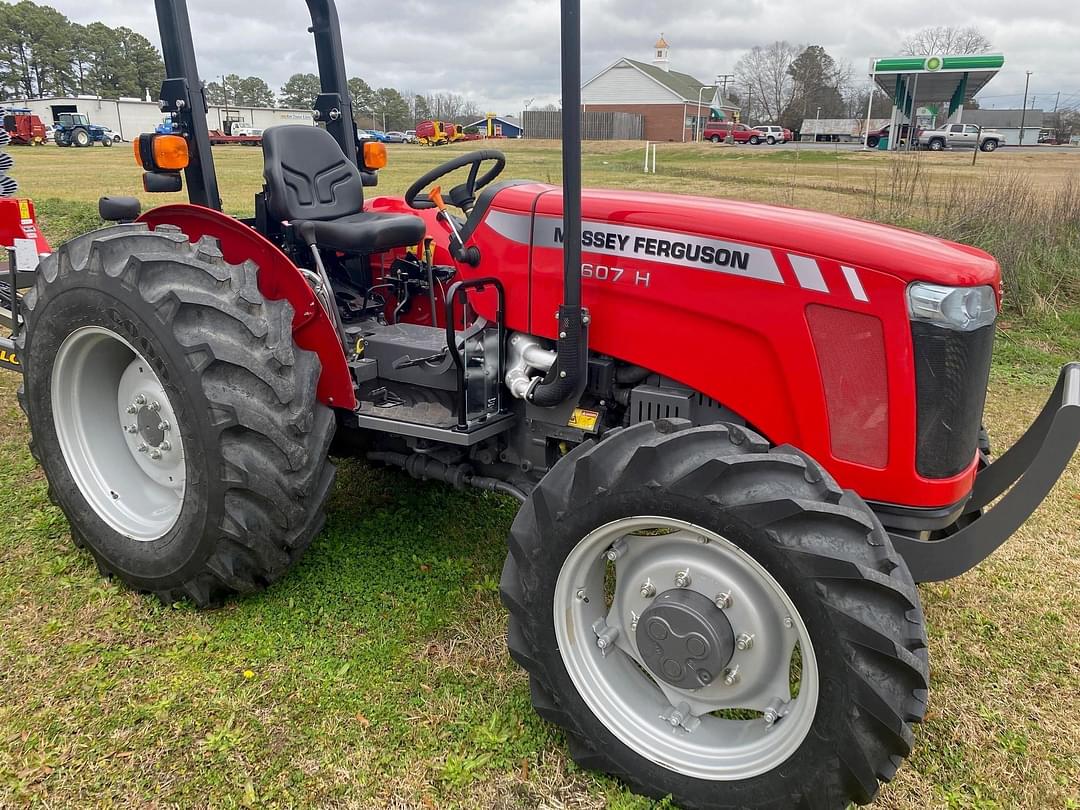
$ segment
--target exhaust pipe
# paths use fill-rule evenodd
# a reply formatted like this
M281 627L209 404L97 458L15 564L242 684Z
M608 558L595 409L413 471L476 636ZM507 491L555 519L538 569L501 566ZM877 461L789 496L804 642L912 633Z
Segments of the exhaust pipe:
M558 311L557 357L551 372L529 394L529 400L542 407L553 407L566 401L575 394L586 376L588 351L586 330L587 318L582 307L581 266L581 0L561 0L561 67L563 114L562 150L563 172L563 221L564 291L563 302Z

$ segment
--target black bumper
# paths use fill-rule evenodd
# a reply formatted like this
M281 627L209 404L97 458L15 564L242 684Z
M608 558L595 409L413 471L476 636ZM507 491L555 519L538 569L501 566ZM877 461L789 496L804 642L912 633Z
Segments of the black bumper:
M916 582L938 581L955 577L971 569L1001 546L1028 518L1039 506L1059 479L1080 443L1080 363L1070 363L1062 369L1056 386L1046 405L1024 435L997 461L987 466L977 475L971 496L957 525L961 527L939 540L922 540L896 533L891 535L895 548L904 557ZM1000 501L992 508L983 512L983 508L1000 497Z

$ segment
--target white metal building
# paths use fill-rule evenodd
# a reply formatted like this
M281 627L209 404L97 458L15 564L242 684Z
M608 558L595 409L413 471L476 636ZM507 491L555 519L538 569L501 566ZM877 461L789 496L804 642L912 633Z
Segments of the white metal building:
M39 116L47 126L55 122L61 113L81 113L87 115L91 123L106 126L129 141L140 133L153 132L155 127L163 121L164 115L155 101L145 101L133 98L107 99L94 96L79 96L21 100L4 103L11 106L26 107ZM209 128L221 129L225 119L245 121L250 126L262 129L278 124L314 124L310 110L242 107L231 106L227 108L211 105L207 116Z

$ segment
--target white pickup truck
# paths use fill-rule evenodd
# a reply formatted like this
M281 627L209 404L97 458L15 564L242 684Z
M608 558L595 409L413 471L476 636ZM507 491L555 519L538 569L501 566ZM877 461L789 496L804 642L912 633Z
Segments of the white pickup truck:
M939 151L949 148L973 148L977 145L981 151L990 152L1005 144L1005 139L1002 133L970 124L950 124L938 129L920 131L918 135L918 147L934 151Z

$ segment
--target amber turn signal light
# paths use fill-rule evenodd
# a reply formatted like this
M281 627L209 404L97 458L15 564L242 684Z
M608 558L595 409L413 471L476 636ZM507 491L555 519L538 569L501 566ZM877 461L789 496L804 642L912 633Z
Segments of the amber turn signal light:
M137 164L147 171L160 171L175 172L186 168L189 164L189 154L187 140L180 135L166 134L142 134L135 139L133 146Z
M385 144L375 141L368 141L363 144L363 159L364 167L369 170L376 170L381 169L387 166L388 162L387 150Z

